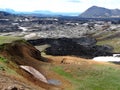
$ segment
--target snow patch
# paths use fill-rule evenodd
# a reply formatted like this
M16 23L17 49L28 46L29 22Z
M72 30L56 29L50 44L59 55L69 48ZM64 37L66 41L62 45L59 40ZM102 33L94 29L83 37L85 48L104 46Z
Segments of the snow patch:
M39 80L44 82L47 83L48 83L48 82L44 75L39 72L39 71L34 68L30 66L24 66L22 65L19 67L26 71L33 75L33 76Z
M120 57L107 56L101 56L97 57L94 57L93 60L95 61L108 62L120 62Z

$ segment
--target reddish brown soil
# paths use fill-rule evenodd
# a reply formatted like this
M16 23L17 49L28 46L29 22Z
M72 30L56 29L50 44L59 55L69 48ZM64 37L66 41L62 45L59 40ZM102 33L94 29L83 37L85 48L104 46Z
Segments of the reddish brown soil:
M21 88L24 83L26 87L26 89L24 90L27 90L27 85L30 89L29 85L33 86L31 90L49 90L62 90L66 89L71 88L71 90L74 90L71 83L61 76L51 70L50 67L53 65L68 65L66 66L73 65L71 66L79 65L83 65L83 67L88 67L89 65L96 64L102 64L104 63L100 63L90 60L76 57L66 56L49 56L45 55L44 58L41 55L41 54L36 48L29 44L24 42L23 42L18 41L13 43L5 45L4 44L4 48L0 51L0 55L4 56L5 57L9 60L8 67L9 67L14 70L21 76L23 77L23 79L17 78L16 83L17 82L21 84L17 84L22 86L15 86ZM35 78L29 73L19 68L20 65L25 65L30 66L34 68L40 72L48 79L55 79L60 81L61 83L61 85L57 86L50 84L48 84L38 80ZM9 83L13 83L14 86L14 83L9 81L16 79L16 77L10 77L9 76L8 84L9 86ZM4 75L0 75L0 76L4 77L5 81L8 77ZM4 84L0 82L0 87L1 89L3 85L4 87ZM23 83L22 85L21 83L22 81ZM12 63L12 64L10 63L11 61ZM5 83L7 83L6 81ZM8 87L7 85L6 87ZM34 89L33 88L34 86Z
M61 90L68 87L72 87L71 86L70 82L69 82L56 73L49 70L50 63L46 62L44 62L48 59L44 59L42 58L40 53L36 48L29 44L21 42L13 42L15 43L8 44L4 46L3 50L1 50L0 54L5 57L11 62L11 61L16 65L14 65L10 63L9 62L8 66L13 69L19 74L22 76L28 81L32 83L36 86L36 85L47 90ZM61 81L63 83L59 86L57 86L50 84L48 84L38 80L35 78L29 73L19 68L20 65L25 65L30 66L41 72L47 79L56 79Z

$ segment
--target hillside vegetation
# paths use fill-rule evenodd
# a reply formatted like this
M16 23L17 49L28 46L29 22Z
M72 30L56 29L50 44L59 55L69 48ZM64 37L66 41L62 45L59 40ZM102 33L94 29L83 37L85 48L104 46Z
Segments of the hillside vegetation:
M0 45L6 43L11 43L13 41L22 39L19 37L7 36L0 36Z
M26 90L119 90L120 88L120 77L119 79L120 71L120 66L110 63L101 63L93 61L94 60L79 58L81 57L65 56L53 56L41 54L39 50L38 50L30 44L23 40L18 40L20 41L15 41L11 43L2 45L3 48L0 48L0 79L3 78L5 81L7 78L6 85L2 82L0 81L0 88L4 87L6 90L8 87L15 88L19 88L17 89L23 88ZM45 83L36 79L29 73L25 71L20 68L20 65L30 66L34 68L44 75L47 79L48 81L50 80L53 84L49 83ZM54 85L55 82L56 83L59 85ZM13 82L17 82L16 84Z
M113 47L114 49L113 53L114 52L119 53L120 51L120 38L112 38L114 39L103 40L98 42L97 44L100 45L109 45Z
M95 37L97 40L97 45L109 45L113 47L114 48L113 52L119 53L120 51L120 44L119 46L120 42L120 32L118 31L104 31L100 33L99 32L96 34L92 36Z
M53 57L49 56L49 58L50 58L54 61L56 60L58 64L58 60L59 61L64 59L62 58L64 58L69 61L77 61L81 62L79 64L75 63L58 65L52 66L52 70L62 76L66 79L72 84L74 89L71 90L119 90L120 88L119 82L120 82L119 76L120 72L120 66L114 65L116 64L106 63L101 63L85 59L74 57L67 56L65 57L66 56L61 57L57 56L58 57ZM67 90L69 90L68 88Z

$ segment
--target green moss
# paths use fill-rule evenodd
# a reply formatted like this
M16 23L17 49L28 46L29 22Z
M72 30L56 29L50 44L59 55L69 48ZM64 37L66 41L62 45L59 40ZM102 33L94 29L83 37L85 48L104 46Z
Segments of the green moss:
M0 45L4 44L5 43L10 43L14 41L22 39L20 37L16 37L8 36L0 36Z
M0 61L6 63L8 62L8 60L1 56L0 57Z
M73 78L73 76L69 73L65 72L62 67L54 67L53 70L59 74L67 78Z
M119 53L120 51L120 38L112 38L114 39L110 39L99 41L98 40L97 45L107 45L105 44L112 46L114 48L114 52L115 52Z
M10 68L9 66L14 66L16 69L18 66L14 64L16 63L12 63L14 62L8 60L2 56L0 56L0 71L5 71L7 74L12 75L17 75L16 71Z
M120 72L120 68L117 67L113 65L108 65L104 64L106 65L92 65L91 68L89 66L88 68L86 67L77 66L79 67L78 69L74 69L75 68L77 67L75 66L74 66L72 71L71 69L70 69L70 67L65 67L67 66L61 67L62 66L53 67L53 71L54 71L62 76L66 79L70 81L74 87L74 90L119 90L120 88L120 77L119 79ZM70 70L71 70L71 72L69 72L69 73L64 70L64 68L68 68Z

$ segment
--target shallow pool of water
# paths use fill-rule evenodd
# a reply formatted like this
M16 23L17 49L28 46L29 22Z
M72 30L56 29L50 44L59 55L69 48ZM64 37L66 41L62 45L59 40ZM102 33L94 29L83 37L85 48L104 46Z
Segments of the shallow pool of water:
M57 85L61 85L62 84L59 80L53 79L49 79L48 82L50 84Z

